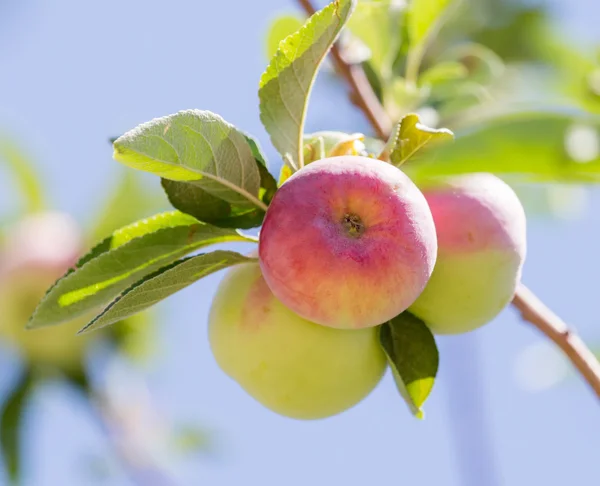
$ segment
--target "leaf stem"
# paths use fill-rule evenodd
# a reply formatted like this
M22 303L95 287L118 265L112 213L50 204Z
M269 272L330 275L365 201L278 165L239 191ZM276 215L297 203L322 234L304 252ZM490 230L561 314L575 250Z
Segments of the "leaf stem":
M555 314L536 297L529 289L521 284L513 298L512 305L520 311L522 318L535 326L562 350L594 392L600 399L600 365L594 355L580 338ZM350 86L350 101L360 109L371 124L380 139L387 140L392 129L392 123L386 111L379 101L366 77L361 65L350 65L343 60L337 47L334 45L331 52L337 70ZM312 15L316 11L309 0L296 0L308 15ZM415 66L417 77L420 58L411 60L410 76L414 76Z

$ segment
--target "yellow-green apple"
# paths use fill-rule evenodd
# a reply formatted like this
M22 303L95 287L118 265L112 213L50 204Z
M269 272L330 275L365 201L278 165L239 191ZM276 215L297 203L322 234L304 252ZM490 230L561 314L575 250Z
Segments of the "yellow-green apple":
M336 328L355 329L378 325L398 315L412 304L425 287L434 267L437 251L437 244L433 219L425 198L411 180L401 171L388 163L362 156L339 156L313 162L290 177L276 193L267 211L260 235L259 258L264 277L275 296L293 311L312 322Z
M453 177L428 183L420 186L430 206L436 226L438 243L438 256L434 271L424 291L410 308L411 312L424 320L435 333L442 334L462 333L478 328L493 319L511 300L518 284L526 252L526 223L524 210L517 196L510 187L494 175L479 173Z
M302 318L283 305L273 294L263 278L258 263L245 263L230 269L219 286L209 315L209 339L212 351L219 366L254 398L268 408L282 415L298 419L317 419L334 415L352 407L368 395L381 379L386 367L386 360L377 338L377 327L357 330L338 330L315 324Z

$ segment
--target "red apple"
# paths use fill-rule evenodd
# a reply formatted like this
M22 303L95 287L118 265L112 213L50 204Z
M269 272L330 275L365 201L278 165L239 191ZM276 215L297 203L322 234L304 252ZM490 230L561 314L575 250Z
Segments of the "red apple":
M376 326L394 317L409 307L424 289L435 265L437 244L433 219L426 201L421 192L403 172L388 163L362 156L339 156L313 162L288 179L277 192L267 212L260 235L259 252L260 264L265 280L276 297L297 314L312 322L336 328L355 329Z

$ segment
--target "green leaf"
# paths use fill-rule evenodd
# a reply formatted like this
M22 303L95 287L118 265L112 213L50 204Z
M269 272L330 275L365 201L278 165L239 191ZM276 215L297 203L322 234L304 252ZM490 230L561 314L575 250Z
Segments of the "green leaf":
M398 167L429 145L453 140L453 133L449 130L444 128L440 129L433 129L425 126L420 123L418 115L414 114L408 114L402 118L395 133L393 134L391 151L389 157L390 162L394 165Z
M380 331L380 340L391 368L398 389L413 414L419 418L424 418L422 406L428 397L433 387L439 364L439 355L434 337L428 327L419 319L408 312L404 312L381 326Z
M0 139L0 159L6 163L16 185L24 198L27 212L34 212L44 209L45 205L45 201L44 192L41 181L34 166L28 158L18 146L7 139Z
M268 28L266 40L266 48L267 58L270 59L274 56L278 49L281 41L301 28L303 24L303 19L294 15L281 15L272 20Z
M496 80L503 72L505 68L503 60L494 51L483 45L475 43L465 43L452 48L445 53L445 57L450 60L440 63L440 65L449 64L456 62L466 68L469 80L482 84L487 84Z
M409 38L412 45L418 45L423 44L438 25L440 19L453 0L411 0L408 13L407 23Z
M82 329L80 333L96 330L115 323L144 310L150 307L208 275L233 265L254 260L234 252L226 251L213 251L215 252L195 256L177 261L139 280L110 303L105 310Z
M421 74L419 82L423 85L436 85L459 80L466 78L469 72L465 65L459 62L451 61L445 61L437 64L428 69Z
M255 214L256 210L252 208L240 210L236 208L239 212L235 213L232 205L221 199L212 195L201 188L191 183L180 181L173 181L162 177L161 184L171 204L177 209L192 216L201 221L222 227L242 228L253 227L253 223L248 226L241 224L235 219L240 213L243 218L246 214Z
M479 120L470 127L458 132L454 143L437 147L429 152L418 163L407 165L406 170L413 179L473 172L489 172L501 174L521 174L525 180L579 182L600 182L600 117L561 111L541 111L498 116L487 120Z
M273 144L287 162L299 168L303 166L303 148L302 137L309 96L320 65L348 19L355 5L355 0L336 0L323 9L315 13L300 30L289 36L282 42L267 68L261 77L259 86L260 118L271 139Z
M396 77L389 87L389 95L399 110L410 110L415 109L423 104L428 99L430 92L429 86L414 86L408 83L406 79L398 77Z
M395 0L359 0L355 10L347 24L348 30L362 41L370 50L370 62L375 71L386 80L392 75L391 68L399 48L401 38L403 5Z
M244 134L219 116L207 111L187 110L145 123L119 137L114 143L114 159L128 166L153 173L167 179L191 182L214 196L240 208L251 208L255 207L266 209L265 205L258 199L260 186L260 176L254 156Z
M268 169L268 165L263 152L257 141L248 135L245 135L247 141L250 146L253 155L255 159L260 176L260 187L259 196L262 202L264 202L268 207L277 189L277 182Z
M217 227L200 222L188 215L176 211L162 214L135 223L118 231L98 245L78 262L75 269L70 271L51 288L38 306L27 327L32 328L58 324L71 320L106 305L124 290L145 276L200 248L217 243L255 240L236 231Z
M24 409L28 398L33 390L33 378L30 370L27 370L21 378L19 382L4 401L0 417L0 440L5 466L11 481L18 485L21 471L20 451L21 447L20 440L22 431L21 426L24 413Z
M194 183L179 181L174 181L162 178L161 183L170 203L177 209L193 216L199 220L219 227L247 229L256 227L261 225L265 215L265 210L255 207L238 207L212 195ZM267 168L265 158L256 141L246 135L246 139L255 158L256 166L260 175L260 183L259 198L265 205L269 204L277 188L277 183Z

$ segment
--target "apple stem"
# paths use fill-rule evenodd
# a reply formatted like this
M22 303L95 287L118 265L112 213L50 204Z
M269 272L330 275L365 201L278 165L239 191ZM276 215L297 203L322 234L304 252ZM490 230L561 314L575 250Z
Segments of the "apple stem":
M358 215L349 213L344 215L342 219L342 223L346 230L349 236L356 238L360 237L364 233L365 229L364 224L361 219Z
M600 399L600 364L594 355L583 341L555 314L546 306L528 289L521 284L512 301L513 306L519 310L523 319L536 327L560 348ZM348 64L343 58L338 47L334 45L331 50L331 56L336 70L346 82L350 88L349 97L351 102L361 110L372 126L378 137L383 140L387 140L391 132L393 125L390 117L374 92L361 66L357 64ZM310 0L297 0L307 15L312 15L316 12Z

